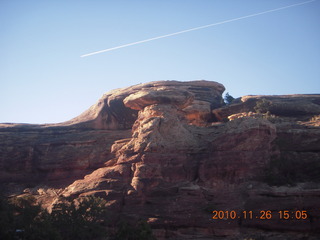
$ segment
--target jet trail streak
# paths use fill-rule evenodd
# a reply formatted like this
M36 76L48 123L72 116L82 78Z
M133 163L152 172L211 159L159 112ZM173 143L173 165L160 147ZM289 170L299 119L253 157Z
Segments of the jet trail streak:
M82 55L79 57L85 57L105 52L107 52L122 48L139 44L155 40L165 38L176 35L201 29L215 26L240 20L257 16L273 12L278 11L285 9L302 5L316 1L317 0L309 0L311 1L307 1L300 3L294 4L283 7L278 8L265 11L240 17L227 20L202 26L197 27L177 32L160 36L147 39L127 44L102 50Z

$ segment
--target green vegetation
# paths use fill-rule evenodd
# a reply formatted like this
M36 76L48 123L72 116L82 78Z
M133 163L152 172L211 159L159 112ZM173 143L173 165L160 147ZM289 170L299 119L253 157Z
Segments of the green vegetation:
M224 100L227 105L231 104L234 100L234 97L233 97L227 92L224 98Z
M76 201L72 201L67 199L61 199L61 202L55 206L50 214L36 203L35 198L29 195L13 198L9 200L0 197L0 239L43 240L43 239L54 240L71 240L75 239L80 240L89 239L104 240L119 240L117 239L132 240L138 239L147 240L154 240L150 226L145 222L141 221L133 226L127 223L116 224L112 222L106 210L106 201L100 198L89 196ZM108 231L108 225L113 225L113 231Z
M65 198L62 203L57 204L52 211L50 216L52 220L54 227L58 229L63 239L99 239L104 236L106 236L106 229L105 225L107 218L107 212L105 207L106 201L100 198L89 196L91 197L82 198L79 202L73 201L69 202ZM69 227L62 227L64 226L71 226Z
M0 239L13 239L13 235L15 228L13 224L13 218L14 218L13 214L13 210L11 205L4 199L0 198Z
M21 197L13 198L8 201L5 199L1 198L0 209L1 228L0 233L0 239L33 239L60 239L57 231L53 229L51 221L49 221L49 215L46 211L42 210L40 206L35 203L35 198L31 196L25 196Z

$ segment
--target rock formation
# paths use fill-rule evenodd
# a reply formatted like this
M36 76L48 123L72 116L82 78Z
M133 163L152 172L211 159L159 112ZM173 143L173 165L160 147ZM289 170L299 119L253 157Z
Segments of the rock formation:
M30 191L48 208L62 196L76 198L88 195L98 196L106 199L111 212L118 216L123 215L130 220L144 219L150 223L158 239L211 239L215 237L227 237L231 239L250 237L294 239L294 236L316 238L320 233L320 138L319 119L310 117L320 114L320 95L252 96L244 97L225 107L222 98L224 87L219 83L207 81L180 82L174 81L159 81L116 90L104 95L99 102L84 113L68 122L47 126L3 125L0 129L1 138L0 181L5 184L15 182L17 186L23 187L22 181L30 180ZM252 113L260 99L269 100L268 113ZM290 219L280 219L283 211L290 211ZM306 219L302 219L302 212L307 214Z
M307 120L314 116L319 114L320 110L320 101L319 94L295 94L293 95L273 95L269 96L259 95L251 95L242 97L234 101L231 105L220 108L214 109L213 113L217 119L221 120L233 114L237 113L254 111L254 107L256 106L257 102L263 100L261 99L267 100L270 104L269 109L270 113L278 116L285 117L290 117L296 120Z

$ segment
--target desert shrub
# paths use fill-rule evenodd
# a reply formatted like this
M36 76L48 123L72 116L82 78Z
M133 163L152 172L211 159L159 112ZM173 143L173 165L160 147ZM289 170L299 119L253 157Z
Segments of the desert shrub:
M22 234L23 238L21 239L32 240L40 240L44 239L51 240L61 240L63 239L60 233L59 229L57 229L54 225L52 221L51 216L47 211L43 210L42 211L31 223L30 228L24 229L23 236Z
M8 201L2 197L0 204L0 214L1 218L0 223L5 223L0 226L1 234L0 232L1 239L13 239L38 240L46 239L50 240L75 239L96 239L106 235L106 228L103 224L105 223L106 216L105 201L99 198L91 197L82 199L78 202L72 201L65 201L57 205L50 214L36 203L35 198L30 195L26 196L13 198Z
M30 195L26 195L19 197L15 197L8 200L1 196L0 203L0 239L17 239L36 240L40 239L57 240L61 239L57 230L53 228L53 227L48 217L50 215L38 205L34 197Z
M52 211L51 216L51 221L56 229L58 229L63 239L94 239L99 238L107 234L105 225L107 218L106 201L100 198L89 196L90 197L83 198L78 201L70 201L63 199L61 203L57 204Z
M254 110L258 113L263 113L270 114L271 101L270 101L266 99L261 99L256 102L256 107L255 105Z
M27 230L32 227L32 224L37 216L39 215L41 211L41 207L40 206L36 204L36 200L33 196L29 195L23 195L25 196L17 197L10 199L10 202L13 206L14 211L17 217L16 216L15 223L17 228L20 229L25 229Z
M264 114L262 114L262 118L263 118L273 123L280 123L284 121L283 119L273 114L272 115L269 111Z
M1 197L0 200L0 239L9 239L7 240L13 239L14 234L15 230L13 214L13 209L12 207L4 197Z
M101 239L128 240L155 240L150 227L146 222L138 221L135 225L125 224L120 224L114 234L107 232L109 222L108 215L106 208L106 200L92 196L81 198L77 200L61 199L60 203L55 205L51 214L37 204L35 198L29 194L24 196L12 198L8 201L5 197L0 197L0 239L13 240L19 239L22 240L72 240L77 239L81 240L88 239L103 240Z

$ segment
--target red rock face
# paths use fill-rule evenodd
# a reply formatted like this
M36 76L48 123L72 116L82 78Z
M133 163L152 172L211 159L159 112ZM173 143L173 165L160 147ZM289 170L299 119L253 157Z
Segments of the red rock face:
M61 143L62 137L50 135L50 144L39 141L41 134L29 139L38 139L40 153L37 167L39 172L54 169L58 172L72 171L76 169L82 170L82 174L91 167L95 170L60 190L58 195L72 198L93 195L105 198L111 211L119 215L120 213L133 221L141 218L148 221L159 239L211 239L218 236L233 239L239 237L269 237L277 231L285 231L280 237L294 239L289 232L294 231L298 234L319 234L320 224L320 194L319 187L320 163L320 128L306 123L282 121L274 123L264 118L250 115L224 123L213 123L212 110L221 106L223 86L213 82L197 81L184 83L174 82L159 82L135 86L105 95L109 99L115 99L122 102L119 109L129 113L131 107L136 115L135 121L131 125L131 132L116 130L80 130L84 123L78 122L85 114L76 121L69 128L79 130L66 134L63 138L65 142ZM20 167L9 170L18 174L24 166L34 169L28 162L34 162L29 145L22 141L23 155L17 155L15 159ZM105 121L108 117L98 117L85 122L86 126L123 129L118 114L112 124ZM2 161L2 171L7 174L8 170L4 168L7 159L13 155L13 140L9 141L8 135L2 135L7 143L6 148L1 148L6 154ZM291 211L290 220L280 219L279 211ZM307 219L297 219L296 211L307 211ZM38 199L50 198L52 204L59 198L45 193ZM105 110L91 115L104 116ZM21 161L21 156L29 156L27 162ZM228 216L226 211L236 213L235 217ZM237 113L227 109L223 112ZM10 133L18 140L16 133ZM60 177L53 174L51 178ZM222 212L215 214L213 210Z
M139 112L124 105L129 104L129 100L140 94L146 93L142 101L166 101L169 105L173 104L182 107L192 105L193 99L208 103L211 107L223 105L221 95L224 90L224 86L216 82L200 81L181 82L173 81L159 81L112 91L106 94L94 105L79 116L69 121L63 123L42 125L12 124L0 124L0 138L1 142L0 149L0 182L14 181L31 182L45 181L49 180L67 182L78 177L82 177L90 171L99 167L115 156L109 152L114 141L130 137L130 130ZM206 113L210 113L210 108Z
M92 106L86 111L79 116L66 122L60 124L56 124L53 126L70 126L74 128L105 129L110 129L114 130L121 129L129 129L137 118L137 110L140 110L144 107L158 102L189 107L189 109L185 109L186 112L196 108L198 112L202 112L205 110L206 115L211 115L211 110L224 105L221 95L225 89L223 85L219 83L211 81L191 81L187 82L169 81L157 81L144 84L141 84L126 88L115 90L105 94L96 104ZM202 109L192 106L195 104L200 104L208 106L207 108L200 110Z
M104 162L113 157L110 151L110 148L114 141L120 138L124 138L130 135L130 130L123 130L115 132L106 130L99 130L101 131L91 130L85 131L77 129L61 129L53 128L22 129L17 126L12 128L0 128L0 139L1 143L0 150L0 182L19 182L32 184L48 182L69 182L83 176L93 169L103 166Z

